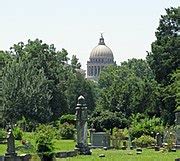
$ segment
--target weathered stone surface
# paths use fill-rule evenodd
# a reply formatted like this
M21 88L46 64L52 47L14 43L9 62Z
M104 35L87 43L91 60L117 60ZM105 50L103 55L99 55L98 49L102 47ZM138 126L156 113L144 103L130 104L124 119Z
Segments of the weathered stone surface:
M75 150L73 151L60 152L56 153L55 157L56 155L56 158L64 158L76 156L78 152Z
M176 158L178 159L175 159L175 161L180 161L180 158Z
M160 133L157 133L156 136L156 145L160 147L162 147L162 137Z
M7 156L11 155L9 156L17 156L17 155L15 151L15 139L11 129L9 129L7 137L7 151L5 155Z
M90 142L91 140L91 146L94 147L105 147L109 148L110 146L110 138L109 134L108 134L104 132L93 132L91 135Z
M87 108L85 102L85 100L83 96L80 96L78 99L78 103L76 109L76 120L77 136L77 141L76 148L78 148L80 153L81 154L88 155L92 154L91 153L90 149L88 145L87 130L87 122L88 118L87 113Z

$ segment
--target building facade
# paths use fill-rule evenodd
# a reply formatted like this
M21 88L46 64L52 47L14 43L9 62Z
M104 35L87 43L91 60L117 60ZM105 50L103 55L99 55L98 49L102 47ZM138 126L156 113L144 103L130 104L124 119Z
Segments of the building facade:
M89 61L87 61L87 79L89 79L97 81L100 73L103 68L109 65L111 65L115 64L114 61L113 53L109 47L107 47L104 41L103 35L101 34L98 45L94 48L93 49L90 54Z

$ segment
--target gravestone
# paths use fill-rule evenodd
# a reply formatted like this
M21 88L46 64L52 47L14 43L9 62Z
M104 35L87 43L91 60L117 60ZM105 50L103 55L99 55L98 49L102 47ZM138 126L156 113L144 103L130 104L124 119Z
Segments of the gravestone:
M0 156L0 161L2 160L3 161L29 161L31 157L30 155L26 155L26 154L22 156L17 156L17 153L15 151L15 139L11 128L9 128L7 138L7 150L5 156Z
M7 136L7 153L4 155L9 156L17 156L17 153L15 151L15 139L11 129L10 128Z
M175 126L176 140L176 148L180 149L180 111L176 111L175 114L175 125L177 126Z
M91 131L90 143L91 141L91 146L94 148L100 148L105 147L109 148L110 146L110 135L105 132L97 132L93 131L92 133Z
M176 158L175 161L180 161L180 158Z
M78 150L80 154L88 155L92 154L91 153L90 149L88 145L87 130L87 118L88 120L87 112L87 108L85 102L85 100L83 96L80 96L78 99L78 103L76 109L76 120L77 136L77 142L76 147Z
M162 137L160 133L157 133L156 136L156 146L161 147L162 147Z

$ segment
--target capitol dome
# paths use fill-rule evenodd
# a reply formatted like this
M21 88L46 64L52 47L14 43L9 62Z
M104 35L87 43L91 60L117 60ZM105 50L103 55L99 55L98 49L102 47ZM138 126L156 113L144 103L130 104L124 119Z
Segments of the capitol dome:
M98 80L99 75L102 69L107 66L109 65L113 65L114 63L114 59L113 54L110 48L105 45L104 39L102 33L101 35L101 39L100 37L98 45L94 48L92 50L90 54L89 61L87 61L87 78L89 79Z
M104 42L104 39L105 38L101 37L98 45L94 48L93 48L92 52L91 50L90 58L109 58L113 59L113 54L110 48L106 46Z

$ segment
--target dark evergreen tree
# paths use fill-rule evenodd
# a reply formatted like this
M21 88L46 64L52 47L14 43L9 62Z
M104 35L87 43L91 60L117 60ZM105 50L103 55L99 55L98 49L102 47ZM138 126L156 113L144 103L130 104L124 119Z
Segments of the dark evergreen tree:
M179 68L180 68L180 29L179 8L180 7L176 8L171 7L171 8L166 9L166 15L162 15L160 19L159 26L155 34L156 36L156 40L151 44L152 52L149 52L147 56L147 60L151 68L155 74L155 77L161 87L161 97L160 101L162 102L162 115L164 119L165 122L169 124L173 124L174 122L174 112L176 104L175 98L173 92L172 94L172 90L168 90L173 82L171 78L172 74Z

